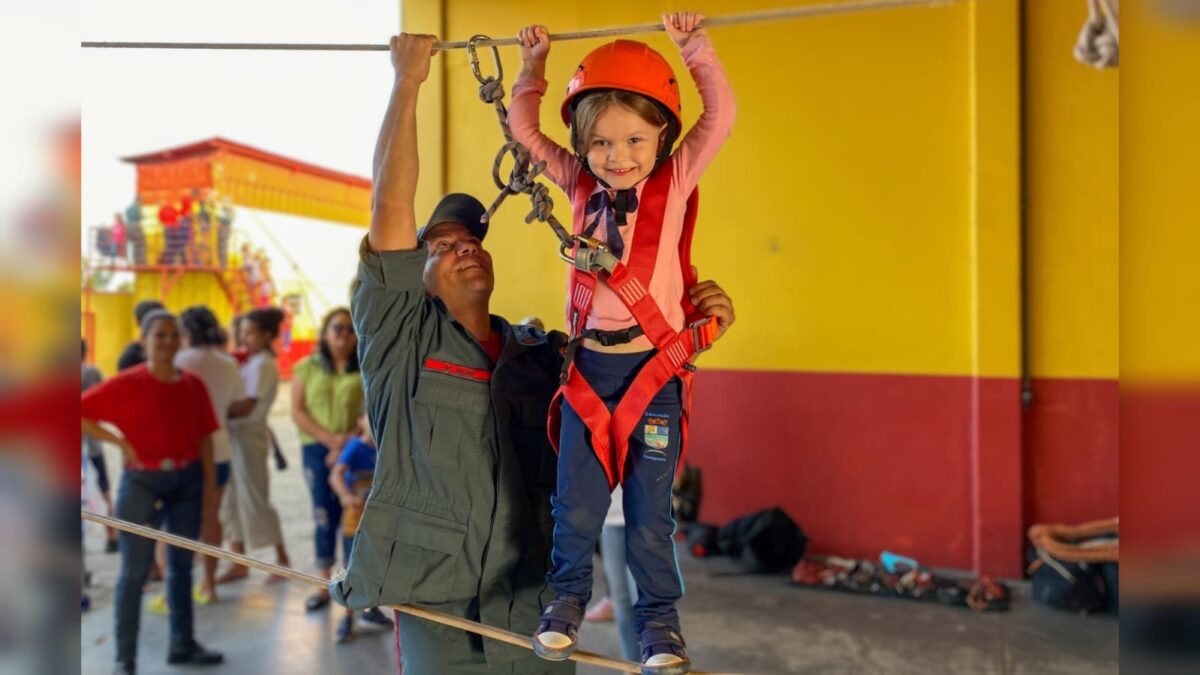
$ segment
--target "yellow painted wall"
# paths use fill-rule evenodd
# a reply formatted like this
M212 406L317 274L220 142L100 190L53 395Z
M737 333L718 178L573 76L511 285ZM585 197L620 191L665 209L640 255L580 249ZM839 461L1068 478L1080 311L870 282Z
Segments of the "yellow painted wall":
M1200 234L1200 104L1200 21L1166 21L1146 3L1133 3L1122 15L1122 38L1135 56L1122 61L1125 72L1120 93L1121 214L1121 320L1120 351L1122 384L1182 384L1194 392L1200 381ZM1182 441L1178 448L1195 446Z
M127 293L93 293L80 303L85 316L89 309L95 318L93 339L89 346L89 351L93 361L107 378L117 372L117 362L121 352L127 344L137 336L137 330L133 319L134 295ZM86 317L81 322L86 321Z
M232 321L232 311L228 298L212 273L186 272L177 277L173 274L138 273L132 293L92 293L90 297L81 299L82 324L89 309L95 318L94 344L88 346L94 357L94 362L107 377L117 372L117 361L121 352L129 342L138 338L139 330L134 321L133 310L137 302L148 299L162 300L167 309L177 314L194 305L206 305L224 325ZM162 291L163 287L170 287L164 299Z
M1074 60L1071 47L1087 14L1086 3L1026 0L1024 21L1025 43L1024 91L1025 131L1025 180L1030 368L1034 377L1115 378L1118 373L1118 178L1118 69L1095 70Z
M712 37L738 97L739 115L733 136L704 176L694 258L703 276L726 286L738 309L738 327L703 361L706 366L758 369L1016 376L1019 365L1017 267L1019 148L1017 0L978 0L934 9L912 9L713 29ZM522 223L529 201L522 197L502 208L487 241L498 266L493 311L514 318L537 313L551 326L561 326L566 269L555 255L555 241L545 225ZM443 39L465 39L476 33L507 37L531 21L547 24L552 32L648 22L680 3L612 2L598 4L445 0L440 23ZM479 101L465 50L444 54L445 191L470 191L487 204L495 194L489 170L502 138L491 108ZM563 143L567 134L554 114L567 79L581 56L601 43L595 40L555 44L547 67L550 85L542 116L547 132ZM662 33L644 38L667 56L683 78L685 124L695 119L700 103L674 47ZM688 5L713 15L746 11L744 3L716 0ZM520 68L517 49L502 47L508 89ZM559 219L571 217L565 196L553 189ZM795 2L756 2L754 9L787 6Z
M158 299L171 311L178 314L189 307L197 305L207 306L224 325L232 319L232 312L228 297L214 274L207 272L184 272L178 275L169 271L165 275L157 273L142 273L137 275L134 291L136 299ZM164 297L163 288L168 289Z

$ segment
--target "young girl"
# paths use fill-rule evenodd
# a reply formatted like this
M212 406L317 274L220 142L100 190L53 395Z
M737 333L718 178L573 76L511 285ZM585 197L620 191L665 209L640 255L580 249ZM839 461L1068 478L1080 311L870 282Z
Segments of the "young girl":
M276 307L257 308L242 316L236 325L238 343L244 348L240 372L245 385L244 394L250 405L246 415L229 421L230 436L234 450L231 468L231 487L222 504L222 515L227 524L231 550L237 553L268 546L275 547L277 564L289 568L290 562L283 536L280 518L269 499L268 458L272 451L271 434L268 418L276 398L279 379L278 367L271 345L279 333L284 313ZM250 571L242 566L232 566L219 580L230 581L247 577ZM271 575L267 582L281 581L285 578Z
M696 124L672 152L681 128L679 88L673 72L661 55L643 43L621 40L602 46L585 57L569 83L561 114L571 131L572 149L561 148L539 131L538 116L550 37L542 25L520 31L524 66L515 86L509 119L514 138L527 147L536 161L546 161L546 174L572 198L574 233L603 243L620 265L598 275L575 270L568 298L568 324L575 342L562 393L557 494L553 497L555 534L549 582L558 597L546 606L533 645L538 655L554 660L569 658L591 589L592 558L615 484L623 484L628 562L638 587L635 625L640 638L644 673L684 673L689 669L675 604L683 593L672 540L671 481L680 452L686 375L678 377L694 353L706 347L717 327L689 325L684 290L695 275L686 255L695 210L694 191L702 172L729 134L735 113L732 92L696 12L665 14L663 22L699 89L704 108Z

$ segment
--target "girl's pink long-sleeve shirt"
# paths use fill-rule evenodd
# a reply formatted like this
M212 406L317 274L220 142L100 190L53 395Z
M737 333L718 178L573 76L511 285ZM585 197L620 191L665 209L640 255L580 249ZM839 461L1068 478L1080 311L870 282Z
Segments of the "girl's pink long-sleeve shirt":
M704 170L714 157L730 133L736 113L734 98L725 73L705 33L697 32L692 35L682 48L681 55L699 91L704 109L696 123L683 138L669 159L673 166L673 176L665 208L661 239L649 291L668 322L675 330L682 330L685 318L680 300L684 291L679 249L687 200ZM541 101L547 87L546 79L523 74L515 83L508 118L513 137L529 149L535 161L546 161L546 175L572 198L581 166L574 153L560 146L541 132L539 117ZM585 328L609 331L624 329L636 324L635 319L616 294L606 284L598 284ZM638 215L634 210L627 215L627 225L620 228L625 245L621 263L628 263ZM572 203L574 233L582 233L585 227L585 201ZM653 345L644 335L633 343L649 350ZM644 179L636 187L639 203L645 183ZM605 189L597 185L596 192Z

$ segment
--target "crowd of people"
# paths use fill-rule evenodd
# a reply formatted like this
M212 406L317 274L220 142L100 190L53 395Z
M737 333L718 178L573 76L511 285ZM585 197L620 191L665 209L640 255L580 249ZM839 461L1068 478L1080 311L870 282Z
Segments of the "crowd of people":
M263 307L236 317L228 330L207 306L191 306L176 316L155 300L139 302L134 313L141 337L125 347L118 360L118 373L107 379L87 359L87 343L82 343L81 406L84 460L113 516L239 552L271 548L279 565L291 567L281 517L270 501L270 462L283 469L288 464L267 421L281 382L274 347L285 319L282 309ZM325 318L316 351L293 369L291 406L303 443L304 471L313 501L314 544L319 569L328 577L337 562L337 542L342 539L346 562L373 468L373 444L363 411L363 392L357 364L357 341L348 308L335 308ZM221 664L224 655L201 646L194 638L192 607L218 601L218 585L246 578L250 571L236 564L218 573L218 560L206 556L193 586L193 553L108 528L105 551L122 555L114 599L118 672L135 672L138 630L146 581L165 580L165 593L151 598L147 608L170 616L170 663ZM101 442L120 448L123 466L113 500ZM390 628L393 621L376 608L361 613L364 621ZM353 637L353 614L348 612L338 628L339 643ZM327 591L308 598L307 610L318 611L330 603ZM267 584L283 580L272 575Z
M220 197L207 190L193 190L174 199L163 199L160 203L145 205L139 195L123 212L114 213L112 222L95 229L96 252L103 257L135 266L145 266L149 264L228 268L234 211L229 197ZM152 246L149 240L159 234L162 238Z

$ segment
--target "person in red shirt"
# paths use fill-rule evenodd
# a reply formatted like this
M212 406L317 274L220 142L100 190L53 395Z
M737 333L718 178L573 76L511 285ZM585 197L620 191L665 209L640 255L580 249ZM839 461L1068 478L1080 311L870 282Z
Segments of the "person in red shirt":
M175 367L173 361L180 346L180 329L175 316L160 308L147 313L141 323L141 337L148 360L81 394L82 432L121 448L125 462L114 512L119 519L158 528L163 522L170 533L191 539L215 528L217 515L216 469L213 459L212 433L219 428L205 386L198 377ZM121 567L114 593L118 673L134 673L142 595L153 557L154 541L124 532L120 536ZM167 597L170 610L170 644L167 663L209 665L223 662L223 654L203 648L194 638L192 603L192 551L170 546L168 556ZM116 428L118 434L100 425L101 421Z
M186 214L175 208L174 202L168 201L161 206L158 213L158 218L163 228L165 240L165 245L159 257L158 264L163 265L178 264L183 265L187 264L186 247L189 227L183 227L182 219Z

